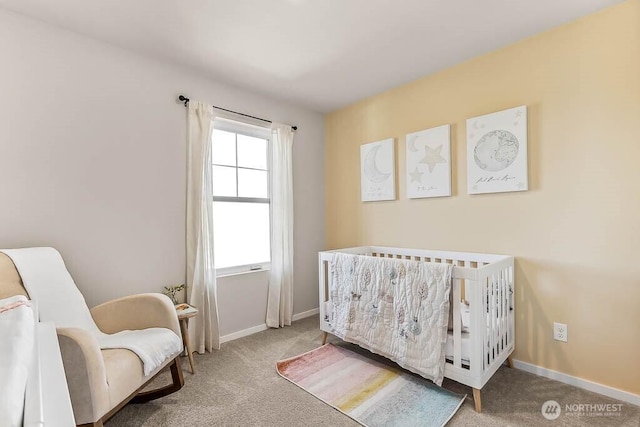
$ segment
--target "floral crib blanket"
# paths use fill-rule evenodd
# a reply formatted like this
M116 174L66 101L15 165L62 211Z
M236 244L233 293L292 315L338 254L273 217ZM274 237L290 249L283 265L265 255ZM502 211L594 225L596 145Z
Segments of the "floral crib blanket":
M347 342L351 342L394 361L403 367L441 385L444 376L445 358L452 265L399 259L346 254L337 252L331 261L330 301L332 308L330 322L333 334Z

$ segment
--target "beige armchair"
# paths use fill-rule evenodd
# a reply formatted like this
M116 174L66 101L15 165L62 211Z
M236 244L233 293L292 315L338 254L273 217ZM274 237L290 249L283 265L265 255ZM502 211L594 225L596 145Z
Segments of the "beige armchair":
M76 328L58 328L57 333L76 424L81 425L100 426L128 402L142 403L174 392L180 389L184 383L182 372L177 353L148 375L144 376L142 362L136 354L126 349L109 349L101 350L95 337L88 331ZM91 309L91 314L101 331L110 334L127 329L134 330L152 327L162 327L170 329L180 337L180 328L175 309L169 298L161 294L141 294L122 298L102 304ZM21 294L29 296L22 284L20 276L12 262L5 254L0 253L0 298ZM150 391L140 392L159 372L167 368L171 370L172 384Z

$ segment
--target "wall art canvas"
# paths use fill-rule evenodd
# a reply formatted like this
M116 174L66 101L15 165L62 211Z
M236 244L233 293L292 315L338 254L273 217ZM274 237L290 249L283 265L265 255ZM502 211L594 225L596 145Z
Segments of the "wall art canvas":
M372 201L395 200L395 149L394 138L388 139L361 145L360 149L361 169L361 197L362 201Z
M467 120L467 159L468 193L473 194L520 191L528 190L527 145L527 106L521 106L510 109L473 118Z
M451 160L450 137L450 125L445 125L406 135L407 198L421 198L451 196Z

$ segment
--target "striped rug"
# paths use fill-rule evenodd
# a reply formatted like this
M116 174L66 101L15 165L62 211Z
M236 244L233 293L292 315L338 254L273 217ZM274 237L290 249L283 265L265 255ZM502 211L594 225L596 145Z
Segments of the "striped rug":
M277 369L280 375L365 426L443 426L450 420L464 400L464 396L455 394L437 386L425 379L386 365L344 348L328 344L303 354L277 362Z

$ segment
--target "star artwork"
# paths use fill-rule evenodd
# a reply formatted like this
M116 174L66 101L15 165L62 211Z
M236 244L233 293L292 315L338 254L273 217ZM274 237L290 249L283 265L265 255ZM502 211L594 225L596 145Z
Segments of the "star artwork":
M451 165L450 124L411 133L406 136L406 178L407 198L412 199L451 196Z
M418 166L416 166L413 172L410 173L411 179L411 183L416 182L420 183L422 179L422 175L424 175L424 172L420 172L418 168Z
M432 148L425 144L425 154L424 158L419 163L428 164L429 172L432 173L437 164L442 163L446 163L446 160L441 154L443 146L442 144L435 148Z

